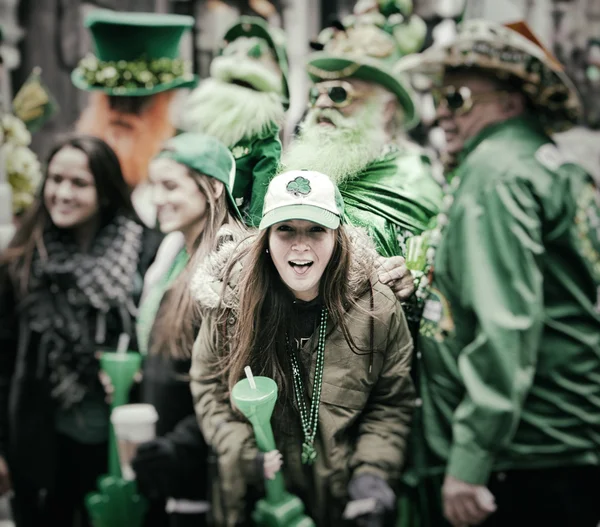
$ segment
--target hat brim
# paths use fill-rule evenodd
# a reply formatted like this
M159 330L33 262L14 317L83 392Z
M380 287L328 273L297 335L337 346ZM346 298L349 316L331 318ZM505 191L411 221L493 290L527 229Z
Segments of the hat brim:
M522 81L527 82L515 68L515 64L498 59L489 57L476 51L475 44L479 39L465 39L457 43L469 42L469 52L458 54L452 54L451 50L458 46L456 42L445 46L433 47L418 55L403 57L397 64L397 68L407 72L423 74L433 79L435 83L440 84L446 72L456 69L469 68L497 73L505 78L512 76ZM557 69L553 63L541 52L537 52L530 48L519 50L539 60L547 72L539 77L548 78L552 75L562 84L568 97L564 104L556 104L554 108L538 104L535 100L531 99L538 112L546 117L546 129L550 132L557 132L566 130L577 123L581 117L581 103L576 87L564 71Z
M197 75L193 75L189 78L180 77L168 83L157 84L150 88L133 88L115 87L93 86L86 82L82 74L75 69L71 74L72 83L78 88L85 91L101 91L109 95L120 96L147 96L174 89L193 88L197 86L199 79Z
M230 207L232 208L233 212L237 219L243 222L244 221L243 216L238 207L231 191L225 185L225 190L228 198Z
M287 205L273 209L265 214L260 222L259 229L263 230L277 223L294 220L303 220L313 222L330 229L335 229L339 228L340 222L340 217L332 212L322 208L311 205Z
M407 130L416 126L420 120L415 102L411 94L393 74L385 70L382 66L371 63L367 60L355 60L345 57L333 55L326 52L317 52L312 55L308 63L308 72L311 79L315 82L340 78L355 78L379 84L395 95L403 108L404 116L404 125ZM352 70L351 66L357 66L356 70L347 75L343 75L344 71ZM332 74L326 76L318 74L318 69ZM339 78L334 75L340 73Z

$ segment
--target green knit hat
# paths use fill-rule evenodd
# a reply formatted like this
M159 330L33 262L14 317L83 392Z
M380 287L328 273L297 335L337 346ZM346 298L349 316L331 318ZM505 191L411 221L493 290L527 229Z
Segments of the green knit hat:
M323 50L309 55L307 70L313 82L351 78L359 79L379 84L395 95L404 111L404 126L409 129L417 125L420 119L409 82L393 70L394 65L405 55L419 50L424 39L424 22L417 17L408 13L404 16L400 13L398 4L403 4L397 0L393 2L373 2L374 9L352 15L330 28L326 28L319 37L318 45ZM391 6L397 9L389 16L385 16L390 12Z
M119 12L106 10L96 10L85 19L85 26L90 29L96 55L90 54L83 58L72 73L71 78L75 86L83 90L100 90L110 95L125 96L145 96L177 88L194 87L199 79L191 73L191 64L178 57L182 35L194 25L193 17L178 15L150 13Z
M232 194L236 172L236 163L229 149L217 139L211 136L194 133L182 133L167 141L155 158L167 158L186 166L200 173L222 182L229 200L230 207L241 221L242 217Z
M246 16L242 16L233 26L229 28L224 36L224 43L221 51L229 44L241 37L256 37L265 40L274 54L282 74L282 85L283 103L286 109L289 107L289 94L288 77L289 71L288 60L285 43L285 34L278 28L270 26L264 19L258 17Z

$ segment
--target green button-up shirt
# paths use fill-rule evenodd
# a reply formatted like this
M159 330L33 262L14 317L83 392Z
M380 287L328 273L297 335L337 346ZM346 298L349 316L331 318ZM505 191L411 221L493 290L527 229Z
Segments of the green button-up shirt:
M425 305L420 337L423 420L425 439L446 473L466 482L485 484L492 470L600 464L600 194L589 176L576 165L563 163L557 149L532 119L516 118L487 128L467 144L456 173L461 180L449 212L449 222L435 256L432 289Z

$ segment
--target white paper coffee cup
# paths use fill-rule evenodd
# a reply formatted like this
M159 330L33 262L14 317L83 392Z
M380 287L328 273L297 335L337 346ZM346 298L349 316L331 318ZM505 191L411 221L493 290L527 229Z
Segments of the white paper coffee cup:
M158 419L158 415L154 407L149 404L129 404L116 407L111 414L111 418L117 442L122 475L124 479L129 480L135 479L135 475L131 467L131 461L136 454L137 446L142 443L154 439L156 432L156 422Z

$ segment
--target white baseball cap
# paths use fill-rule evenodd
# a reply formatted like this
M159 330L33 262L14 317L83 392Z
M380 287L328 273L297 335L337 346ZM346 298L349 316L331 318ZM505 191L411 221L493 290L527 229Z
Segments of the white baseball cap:
M344 208L343 200L338 189L327 175L314 171L302 170L295 170L283 173L275 177L270 183L264 201L263 214L259 229L263 230L277 223L296 219L310 221L331 229L335 229L339 227Z

